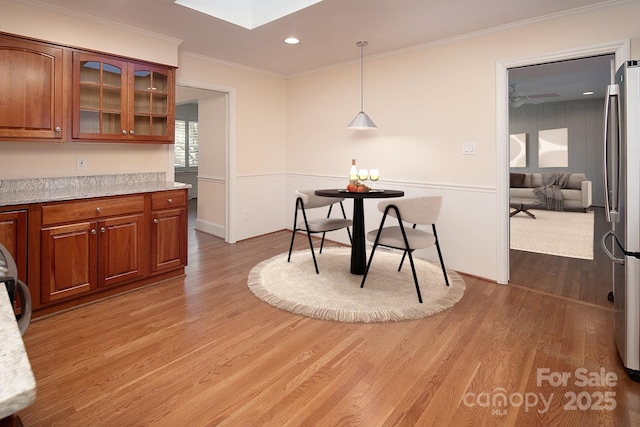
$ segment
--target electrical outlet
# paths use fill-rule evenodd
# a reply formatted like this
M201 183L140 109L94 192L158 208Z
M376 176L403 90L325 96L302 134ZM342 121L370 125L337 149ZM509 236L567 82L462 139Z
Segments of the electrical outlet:
M243 219L245 220L249 220L250 215L249 214L249 210L244 210L243 215Z
M87 158L85 157L77 157L76 160L76 166L77 170L86 170L87 168Z

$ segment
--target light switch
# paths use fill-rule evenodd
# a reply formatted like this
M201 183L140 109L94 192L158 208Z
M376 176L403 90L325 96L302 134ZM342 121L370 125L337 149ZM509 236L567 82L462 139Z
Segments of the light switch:
M476 142L463 142L462 153L464 155L475 155L476 153Z

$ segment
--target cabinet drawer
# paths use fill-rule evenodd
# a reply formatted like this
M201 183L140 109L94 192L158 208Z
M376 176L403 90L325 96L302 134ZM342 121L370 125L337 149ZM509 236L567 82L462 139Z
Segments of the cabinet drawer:
M174 191L169 191L154 193L152 194L151 199L152 210L156 210L174 207L180 207L185 206L186 202L186 192L183 190L176 190Z
M65 203L55 203L42 205L42 221L43 225L49 225L51 224L103 218L118 215L140 212L144 211L144 195L135 195L137 196L118 197L98 199L90 199L82 201L76 201Z

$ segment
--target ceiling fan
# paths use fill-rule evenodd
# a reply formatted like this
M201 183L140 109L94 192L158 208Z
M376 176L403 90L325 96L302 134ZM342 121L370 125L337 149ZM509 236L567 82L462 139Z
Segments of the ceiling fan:
M544 98L560 97L560 95L556 93L549 93L530 95L526 95L522 92L516 91L516 84L509 84L509 104L510 108L518 108L525 104L538 104L544 102Z

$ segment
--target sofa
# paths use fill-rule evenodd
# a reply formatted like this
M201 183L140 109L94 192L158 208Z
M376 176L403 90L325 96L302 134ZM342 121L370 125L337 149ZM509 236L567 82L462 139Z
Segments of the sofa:
M590 209L592 202L592 183L586 177L585 173L555 174L531 173L510 173L510 199L514 200L518 199L520 204L523 200L531 200L531 204L540 204L539 208L551 207L551 203L545 203L541 198L540 194L549 189L546 193L553 197L554 192L560 192L559 203L553 206L562 209L578 209L586 212Z

